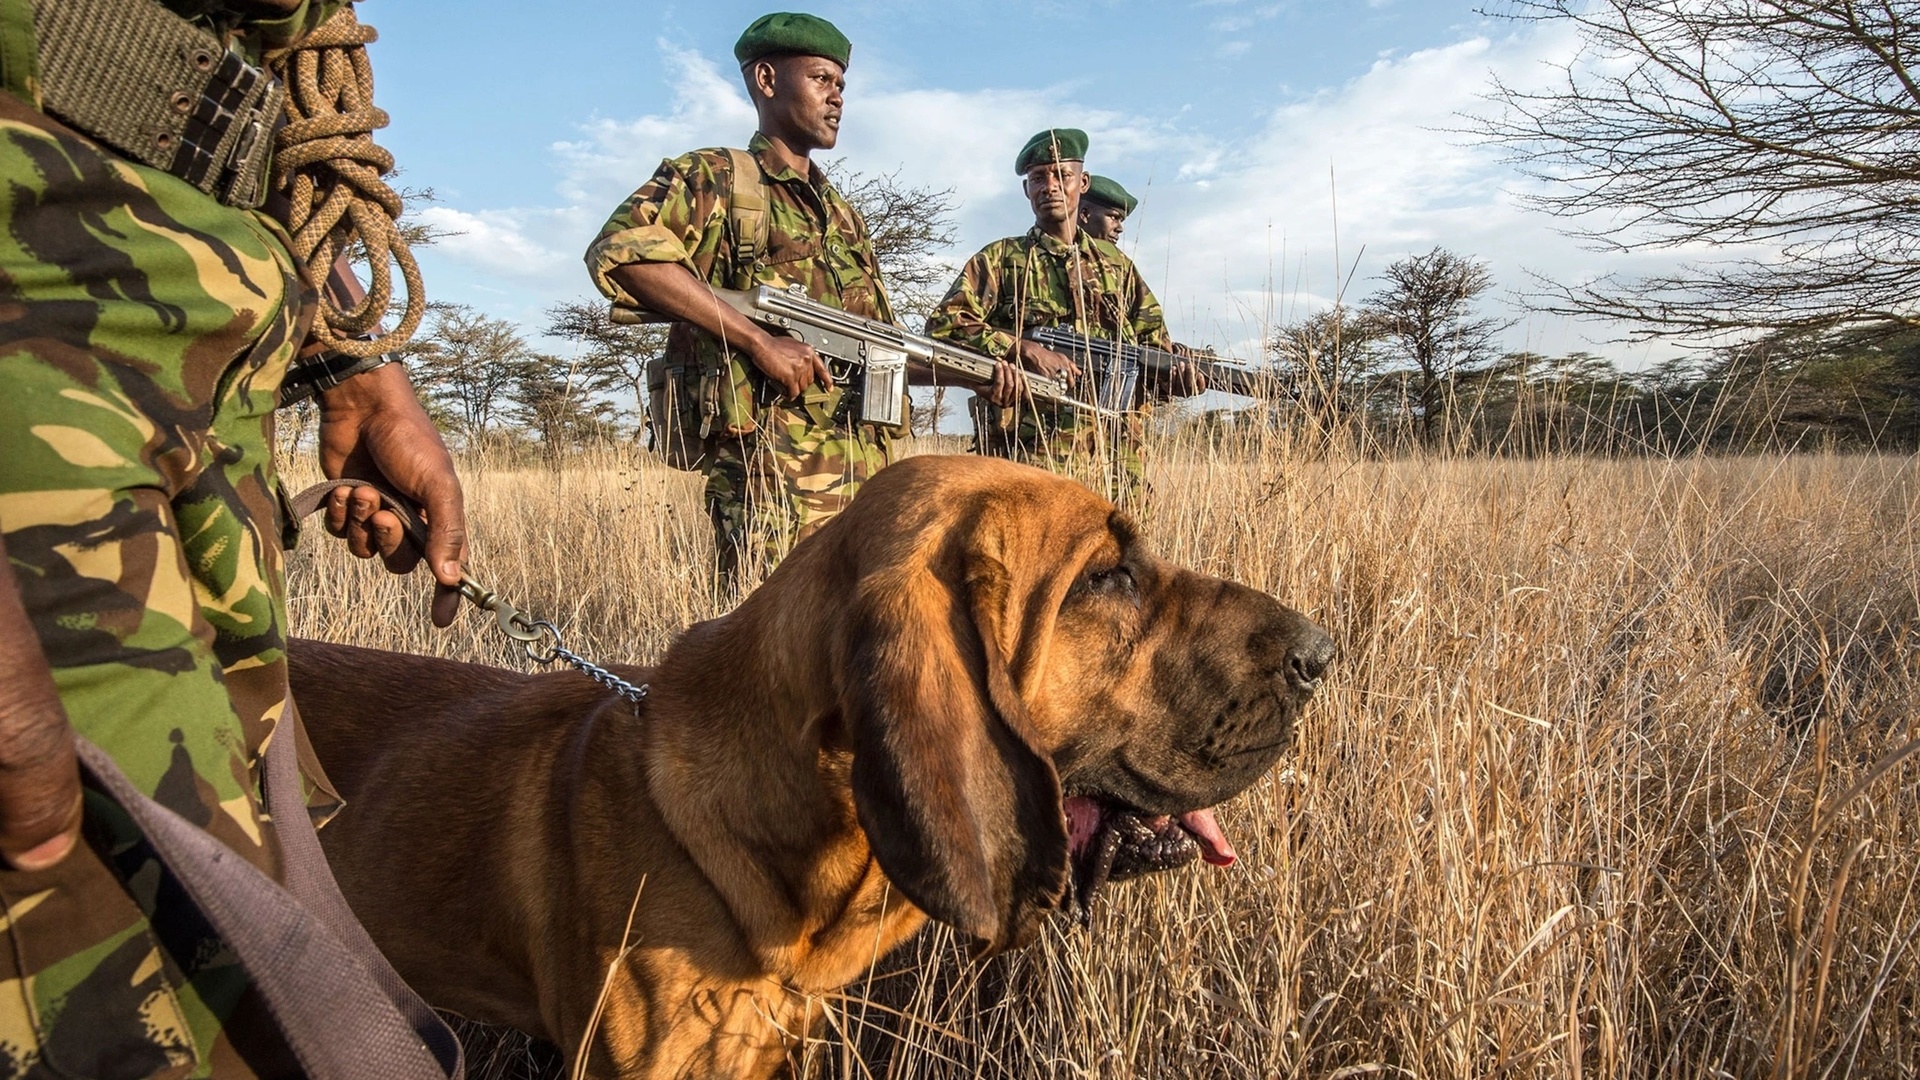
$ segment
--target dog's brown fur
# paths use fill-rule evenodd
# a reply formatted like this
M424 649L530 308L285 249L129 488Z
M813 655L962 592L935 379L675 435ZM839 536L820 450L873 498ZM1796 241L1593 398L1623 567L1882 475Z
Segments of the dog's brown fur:
M574 1053L606 985L606 1005L588 1049L593 1076L771 1076L820 1010L808 995L839 990L931 916L974 936L986 952L1025 944L1062 900L1070 876L1062 788L1161 814L1212 806L1253 782L1283 750L1332 647L1313 624L1256 591L1172 567L1146 552L1123 515L1083 487L1036 470L982 458L913 458L878 473L851 508L802 546L732 614L689 628L654 669L618 669L652 688L641 716L576 673L530 675L412 656L300 641L291 653L295 694L318 755L349 805L321 834L343 889L375 940L417 990L438 1007L543 1035ZM630 953L616 965L636 889Z

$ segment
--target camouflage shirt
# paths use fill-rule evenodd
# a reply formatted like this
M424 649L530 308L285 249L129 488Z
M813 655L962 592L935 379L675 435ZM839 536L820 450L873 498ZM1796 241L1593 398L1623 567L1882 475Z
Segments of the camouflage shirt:
M1080 230L1072 248L1035 227L1023 236L1003 238L988 245L969 260L927 322L927 334L997 358L1009 358L1021 334L1030 328L1066 325L1083 334L1166 349L1171 348L1161 308L1129 258L1114 245Z
M864 220L829 182L816 164L805 177L773 160L768 140L757 132L747 148L759 161L767 183L767 232L763 248L751 266L739 266L729 209L736 183L730 158L724 150L701 149L662 163L652 178L618 207L585 253L592 280L605 296L625 305L637 302L607 276L614 267L631 263L678 263L712 286L739 290L763 284L781 288L800 284L809 297L862 316L892 322L892 315ZM673 357L706 367L718 366L719 342L702 331L676 323L668 348Z

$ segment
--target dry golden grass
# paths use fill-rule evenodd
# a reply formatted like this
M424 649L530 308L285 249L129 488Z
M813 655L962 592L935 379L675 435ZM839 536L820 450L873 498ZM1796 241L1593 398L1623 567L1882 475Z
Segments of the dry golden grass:
M1296 755L1219 815L1244 857L1232 870L1189 869L1109 890L1088 933L1061 924L1028 953L976 970L936 933L830 1007L841 1036L807 1050L834 1075L1066 1077L1908 1076L1920 1071L1920 757L1901 756L1919 734L1915 626L1920 604L1915 463L1885 456L1653 460L1359 460L1261 444L1158 447L1146 535L1176 561L1268 590L1322 622L1343 654L1307 719ZM656 657L680 627L725 609L707 583L708 539L691 478L612 451L558 470L468 468L477 576L563 625L576 650L613 661ZM448 635L427 628L422 583L395 581L310 538L292 565L294 627L302 634L505 664L515 659L472 614Z

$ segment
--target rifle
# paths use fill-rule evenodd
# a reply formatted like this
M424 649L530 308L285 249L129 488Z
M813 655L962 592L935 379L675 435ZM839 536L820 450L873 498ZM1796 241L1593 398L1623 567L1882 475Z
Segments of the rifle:
M858 395L859 421L896 427L904 422L902 407L909 365L922 372L979 387L992 385L996 361L982 354L904 330L892 324L862 317L811 299L796 285L783 290L763 285L744 292L714 288L713 295L749 319L773 331L786 334L813 347L826 360L836 379L851 377ZM1027 391L1037 401L1072 407L1104 416L1113 412L1082 401L1057 380L1026 372ZM615 304L611 318L618 323L667 321L652 313Z
M1132 407L1134 392L1143 370L1164 377L1177 365L1190 364L1204 376L1210 387L1257 399L1269 398L1282 386L1278 378L1239 364L1223 362L1209 353L1186 355L1151 347L1086 336L1062 326L1029 329L1027 338L1064 355L1097 372L1095 401L1104 408L1122 410Z

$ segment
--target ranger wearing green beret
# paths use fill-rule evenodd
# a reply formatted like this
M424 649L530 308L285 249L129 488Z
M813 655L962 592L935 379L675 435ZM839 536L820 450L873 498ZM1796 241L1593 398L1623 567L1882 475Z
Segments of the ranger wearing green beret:
M693 447L683 463L702 472L721 565L732 576L749 562L764 568L846 506L867 477L888 462L892 432L846 420L845 395L813 347L768 332L713 297L710 287L740 290L762 285L802 288L809 297L865 317L893 321L866 224L809 156L837 145L851 44L830 22L807 14L775 13L757 19L733 48L758 115L758 128L746 150L703 149L663 162L652 178L616 209L585 254L594 284L613 301L673 319L665 362L680 375L652 390L670 396Z
M1065 325L1085 335L1171 350L1162 310L1131 260L1113 244L1079 228L1081 202L1090 184L1083 164L1089 141L1085 132L1062 127L1039 132L1022 147L1014 162L1035 217L1028 233L995 241L970 258L928 321L928 334L1000 359L993 388L975 399L976 451L1074 471L1116 500L1135 498L1144 487L1138 447L1145 424L1139 408L1152 400L1203 388L1196 378L1182 372L1175 384L1142 379L1134 406L1118 423L1095 422L1077 409L1038 405L1025 395L1023 369L1075 382L1100 378L1097 372L1082 372L1071 359L1022 336L1030 329Z
M1088 189L1081 199L1079 211L1079 223L1081 230L1100 240L1118 245L1123 233L1124 223L1138 205L1137 200L1116 181L1102 175L1091 175Z

